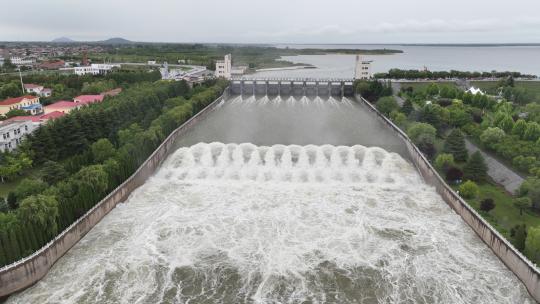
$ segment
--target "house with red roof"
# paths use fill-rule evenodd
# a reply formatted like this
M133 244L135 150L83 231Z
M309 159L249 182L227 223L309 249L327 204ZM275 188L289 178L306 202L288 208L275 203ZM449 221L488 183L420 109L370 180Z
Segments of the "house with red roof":
M100 95L81 95L74 98L73 99L74 102L77 103L88 104L98 102L102 102L104 98L104 95Z
M38 125L47 122L47 121L56 119L65 115L65 113L59 111L55 111L47 114L31 116L32 115L26 116L18 116L12 117L3 121L2 123L7 123L13 121L27 121L31 122L35 125Z
M42 107L39 101L39 97L31 95L27 95L19 97L10 98L0 101L0 114L3 115L7 114L10 111L14 109L19 109L24 110L28 112L33 115L38 114L42 112Z
M58 101L58 102L48 105L44 107L44 112L46 115L51 114L54 112L58 112L66 114L76 109L78 109L85 105L87 103L77 103L69 101Z

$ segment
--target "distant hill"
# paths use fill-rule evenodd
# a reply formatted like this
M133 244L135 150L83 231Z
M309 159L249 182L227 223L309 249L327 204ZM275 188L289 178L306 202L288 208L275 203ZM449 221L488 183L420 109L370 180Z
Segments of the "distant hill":
M102 41L98 42L100 43L109 44L129 44L134 43L131 41L123 38L117 37L113 38L112 38Z
M59 43L71 43L76 41L74 40L73 40L67 37L61 37L59 38L53 39L52 42Z

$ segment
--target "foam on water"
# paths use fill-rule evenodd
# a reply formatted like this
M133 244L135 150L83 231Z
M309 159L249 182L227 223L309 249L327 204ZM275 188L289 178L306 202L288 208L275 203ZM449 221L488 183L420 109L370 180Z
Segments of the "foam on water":
M148 182L133 193L126 203L118 206L55 265L48 275L36 285L9 299L8 303L533 303L522 285L429 186L425 185L413 167L398 155L378 148L319 146L282 146L262 147L249 144L233 144L211 143L178 149Z

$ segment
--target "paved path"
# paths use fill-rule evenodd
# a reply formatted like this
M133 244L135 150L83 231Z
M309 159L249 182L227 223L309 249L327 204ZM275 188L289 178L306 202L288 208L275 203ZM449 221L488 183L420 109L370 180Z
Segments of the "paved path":
M504 186L507 191L514 193L519 187L524 180L522 177L513 171L505 165L489 155L482 151L475 145L466 138L466 147L470 154L476 151L480 151L485 160L488 167L488 174L494 181L503 186Z
M397 95L400 91L401 87L401 84L398 82L392 81L391 84L392 89L394 97L400 107L404 105L405 100Z

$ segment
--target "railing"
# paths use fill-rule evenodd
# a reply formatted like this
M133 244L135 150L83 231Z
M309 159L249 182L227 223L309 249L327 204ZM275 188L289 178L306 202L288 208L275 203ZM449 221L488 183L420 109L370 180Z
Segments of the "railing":
M256 77L252 78L246 77L232 77L230 81L244 81L267 82L271 82L269 81L278 82L354 82L354 78L277 78L267 77L269 78L261 77Z
M415 165L425 180L436 188L437 191L448 205L462 217L462 218L488 246L495 254L524 284L531 295L536 301L540 301L540 272L537 267L520 252L505 238L486 221L464 200L449 186L433 167L416 145L412 141L407 134L381 113L368 101L357 95L356 98L362 102L402 138L407 146L412 159Z
M160 145L139 167L133 174L81 217L52 240L31 255L13 263L0 268L0 298L27 287L33 284L43 277L56 261L74 245L111 210L119 203L123 201L155 171L167 156L176 139L180 135L219 105L221 101L228 97L228 87L223 94L201 111L189 119L169 135Z

